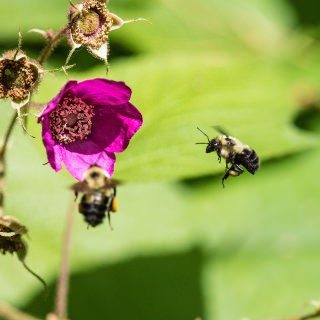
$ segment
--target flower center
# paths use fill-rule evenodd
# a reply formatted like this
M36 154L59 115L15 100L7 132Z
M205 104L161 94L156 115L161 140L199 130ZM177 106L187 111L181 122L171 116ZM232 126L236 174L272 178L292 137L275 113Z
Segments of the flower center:
M83 102L80 98L74 97L67 97L63 99L62 103L57 106L56 109L51 112L49 118L49 124L51 133L54 139L59 143L65 145L69 144L76 141L81 140L87 139L91 132L92 124L92 119L94 115L93 109L94 107Z
M89 11L89 12L83 15L78 21L78 26L81 33L88 36L89 35L93 34L98 30L100 23L100 18L98 13L94 11Z

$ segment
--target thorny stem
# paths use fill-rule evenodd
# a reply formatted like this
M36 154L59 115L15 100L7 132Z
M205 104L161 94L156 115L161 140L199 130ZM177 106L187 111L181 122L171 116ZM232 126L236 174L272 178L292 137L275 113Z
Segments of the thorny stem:
M6 305L0 305L0 317L1 317L8 320L41 320L38 318L36 318L22 312L10 306L10 307Z
M42 65L46 62L55 48L62 39L65 34L67 29L68 29L68 24L65 26L59 31L55 33L49 38L47 43L45 47L42 50L40 55L38 59L39 64ZM20 123L25 131L26 132L28 133L26 129L27 127L28 117L26 117L22 123L20 119ZM26 109L28 111L30 107L30 103ZM31 101L32 94L31 92L30 101ZM47 34L48 36L48 31Z
M61 30L54 34L54 36L50 39L49 40L47 44L43 49L39 58L38 61L41 65L45 62L46 62L52 52L59 42L60 41L61 41L65 33L68 28L68 24L61 29Z
M10 122L6 132L5 135L3 144L1 148L0 155L0 216L3 216L4 196L5 182L5 156L9 139L13 130L16 119L16 114L14 114Z
M69 267L71 240L74 218L75 206L75 202L73 198L72 199L68 211L66 224L64 234L61 263L56 295L55 308L55 314L60 318L67 318L68 293L69 285Z

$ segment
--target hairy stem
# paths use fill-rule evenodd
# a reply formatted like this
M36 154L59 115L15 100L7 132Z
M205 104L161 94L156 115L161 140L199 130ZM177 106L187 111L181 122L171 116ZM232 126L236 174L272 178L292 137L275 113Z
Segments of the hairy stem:
M67 29L68 29L68 24L61 29L61 30L56 33L49 39L47 44L43 49L39 58L38 61L41 65L48 60L49 57L55 48L62 39L65 34Z
M8 320L41 320L38 318L33 317L14 308L10 306L4 305L0 305L0 317L1 317Z
M62 257L61 261L59 277L57 286L57 290L55 308L55 314L60 318L67 318L68 295L69 285L69 267L70 253L72 233L73 227L75 207L75 202L73 198L72 199L68 211L66 224L64 234L62 253Z

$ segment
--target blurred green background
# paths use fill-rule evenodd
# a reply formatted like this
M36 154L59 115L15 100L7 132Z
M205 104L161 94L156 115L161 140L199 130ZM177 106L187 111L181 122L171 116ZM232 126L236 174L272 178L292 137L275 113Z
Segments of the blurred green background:
M192 320L200 316L203 320L263 320L303 313L304 304L310 300L320 298L319 206L320 60L320 4L315 0L203 0L193 1L171 0L110 0L109 9L124 19L143 17L150 21L129 24L110 34L110 78L125 81L133 90L132 101L144 114L144 124L125 152L116 156L115 177L127 182L118 189L119 213L112 216L113 232L106 224L88 229L80 215L76 215L71 262L72 270L69 315L71 319ZM74 182L67 172L56 173L48 166L41 165L47 161L41 142L40 127L30 118L30 131L37 139L30 138L17 126L8 151L8 182L5 213L19 218L30 230L28 264L50 283L50 297L44 302L41 285L21 267L15 256L1 256L0 279L0 302L11 304L42 318L52 309L56 278L60 259L60 249L67 207L72 195L67 187ZM57 30L65 24L68 1L15 0L1 1L0 52L16 47L18 30L22 31L24 51L36 58L44 43L40 36L26 31L33 28ZM216 135L212 125L218 125L254 148L261 158L261 169L255 176L245 173L240 177L227 180L225 189L220 185L224 167L214 154L205 154L205 146L194 144L206 139L195 127L201 127L211 138ZM85 49L80 49L71 61L78 65L70 71L70 78L81 80L105 75L103 64L91 57ZM62 73L47 74L35 98L36 102L49 101L67 80ZM62 65L68 53L67 42L62 42L45 67L51 69ZM1 102L1 135L13 111L7 102Z

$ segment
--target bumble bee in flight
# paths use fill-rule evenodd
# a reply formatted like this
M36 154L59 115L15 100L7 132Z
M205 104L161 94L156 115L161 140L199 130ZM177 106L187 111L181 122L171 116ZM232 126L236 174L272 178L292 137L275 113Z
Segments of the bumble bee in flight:
M76 198L77 198L79 192L83 194L79 204L79 212L83 215L86 222L93 227L102 223L107 213L109 224L111 227L110 218L110 212L117 212L116 186L119 184L119 181L111 179L109 177L105 170L96 165L92 165L86 172L84 176L83 182L79 182L71 186L71 189L74 190Z
M207 144L206 153L216 152L220 163L223 157L226 161L226 171L222 179L222 184L224 188L224 181L230 176L238 176L244 172L243 166L249 173L253 174L259 169L260 163L259 158L255 151L247 145L243 143L236 138L228 135L224 131L217 127L214 128L222 135L220 135L211 140L206 133L199 128L196 128L207 137L208 142L204 143L196 143L199 144Z

